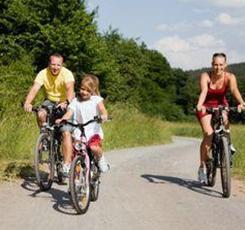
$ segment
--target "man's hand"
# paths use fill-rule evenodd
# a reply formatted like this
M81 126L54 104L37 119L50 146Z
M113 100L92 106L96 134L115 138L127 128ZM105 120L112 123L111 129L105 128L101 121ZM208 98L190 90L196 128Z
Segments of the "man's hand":
M59 107L63 110L66 109L68 105L66 101L64 102L59 103L57 107Z
M25 103L24 106L24 110L27 112L32 112L32 104L29 104Z

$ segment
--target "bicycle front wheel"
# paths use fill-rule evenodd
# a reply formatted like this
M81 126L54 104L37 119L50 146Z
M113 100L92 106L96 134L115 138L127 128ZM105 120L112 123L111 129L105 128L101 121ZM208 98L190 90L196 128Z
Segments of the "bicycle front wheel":
M97 201L98 199L99 194L100 178L100 174L97 164L96 166L94 161L92 166L91 164L91 184L90 182L91 188L91 201Z
M54 160L52 152L52 147L50 139L50 136L46 133L41 133L38 138L35 149L34 165L37 182L41 190L45 191L51 188L54 177Z
M228 198L230 196L231 192L231 177L230 158L230 154L229 143L227 137L223 136L221 140L221 178L223 192L223 196L226 198Z
M71 166L69 182L70 186L71 199L74 207L78 214L83 214L87 212L90 202L90 177L89 179L90 172L88 172L89 168L86 166L85 161L83 156L77 155L73 160Z

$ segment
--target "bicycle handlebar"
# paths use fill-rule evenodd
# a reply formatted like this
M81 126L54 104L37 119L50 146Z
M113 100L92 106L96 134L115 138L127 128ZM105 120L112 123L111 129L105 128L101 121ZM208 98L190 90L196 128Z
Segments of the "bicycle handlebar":
M93 122L96 122L101 123L102 121L102 120L101 116L95 116L94 118L90 120L85 123L81 123L75 124L66 120L64 120L60 123L64 124L68 124L74 127L78 127L82 128ZM112 116L108 116L107 121L112 120Z
M235 112L239 112L237 107L234 107L224 106L221 105L217 107L207 107L206 110L208 113L215 113L216 111L223 112L221 111L225 111L229 112L230 111Z
M217 111L222 112L220 111L225 111L229 112L230 111L235 112L239 112L237 107L234 107L224 106L221 105L217 107L206 107L206 111L209 113L215 113ZM199 112L196 108L192 111L195 112Z

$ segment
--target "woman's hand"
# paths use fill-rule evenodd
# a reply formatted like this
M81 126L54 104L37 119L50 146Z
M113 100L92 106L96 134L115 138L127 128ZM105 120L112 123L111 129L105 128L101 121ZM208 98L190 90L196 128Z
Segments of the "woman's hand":
M206 107L202 105L197 105L196 107L196 111L199 112L206 113Z
M245 110L245 103L242 103L237 106L237 110L240 114L242 111L243 110Z

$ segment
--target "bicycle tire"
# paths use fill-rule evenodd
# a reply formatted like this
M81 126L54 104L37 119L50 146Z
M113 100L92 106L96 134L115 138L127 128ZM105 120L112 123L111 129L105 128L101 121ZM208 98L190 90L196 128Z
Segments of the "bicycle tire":
M91 201L93 201L93 202L98 200L99 192L100 182L101 181L97 180L93 182L92 181L91 188Z
M84 157L80 155L77 155L73 160L71 166L69 181L71 199L74 207L76 211L78 214L82 214L86 213L89 207L91 194L90 193L90 172L87 173L87 170L89 170L86 166L85 162L84 161Z
M209 159L208 160L206 164L207 174L207 185L211 187L213 187L215 185L216 179L216 175L217 169L214 158L213 153L213 151L211 154L211 158ZM214 150L210 150L212 151Z
M90 182L91 186L91 201L97 201L98 199L100 186L100 182L99 177L100 179L100 174L97 164L96 166L94 162L91 166L91 184Z
M221 169L221 181L223 193L223 196L226 198L230 197L231 191L231 175L230 160L230 156L229 143L227 137L223 136L221 139Z
M35 154L34 161L35 173L38 185L42 191L45 191L50 189L52 185L54 177L54 160L52 150L52 145L50 141L50 136L46 133L41 133L38 138L36 144L35 151L34 156Z

